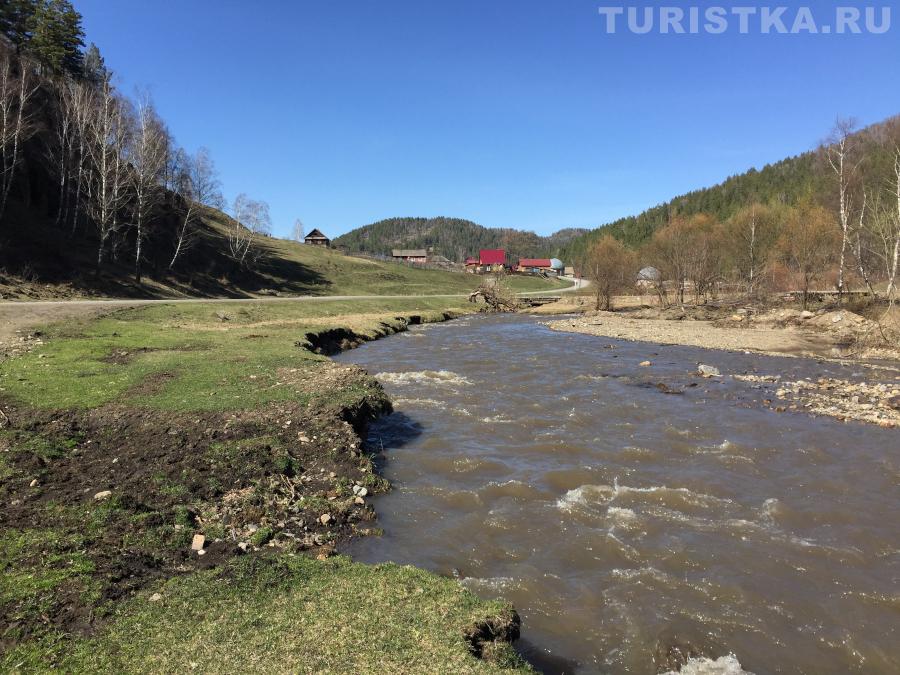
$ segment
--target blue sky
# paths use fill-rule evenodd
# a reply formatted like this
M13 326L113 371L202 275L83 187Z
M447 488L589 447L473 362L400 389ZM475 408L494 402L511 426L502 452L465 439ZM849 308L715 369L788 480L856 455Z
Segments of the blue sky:
M836 115L851 115L868 124L900 112L897 60L900 49L900 9L895 8L892 30L882 35L740 35L735 27L722 35L609 34L598 8L614 2L577 0L271 0L238 2L234 0L76 0L89 41L96 41L126 94L140 86L149 89L179 143L191 150L204 144L213 152L228 200L241 191L270 203L275 233L287 235L296 217L332 236L382 218L407 215L464 217L486 225L550 232L563 227L593 227L743 171L811 148L826 135ZM821 23L843 1L807 3Z

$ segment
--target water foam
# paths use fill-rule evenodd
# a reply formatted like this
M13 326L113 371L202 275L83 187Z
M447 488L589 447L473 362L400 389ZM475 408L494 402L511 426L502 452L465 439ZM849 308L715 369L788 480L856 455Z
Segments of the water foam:
M425 370L421 371L395 372L384 372L376 375L377 379L386 383L401 385L410 384L435 384L441 386L459 386L470 385L473 383L466 378L451 371L445 370L433 371L435 370Z
M446 407L445 403L439 400L424 398L404 398L396 398L392 400L395 407L408 405L409 406L440 408Z
M666 486L635 487L620 485L616 477L612 486L606 485L584 485L569 491L555 503L558 509L568 511L577 506L604 505L621 498L663 504L672 508L689 507L709 508L731 504L730 500L718 498L707 494L694 492L686 488L673 488Z
M510 577L500 576L486 578L472 577L468 577L459 582L464 586L470 590L477 590L493 592L497 593L504 592L511 586L515 584L516 580Z
M737 658L732 654L714 659L703 657L697 657L689 659L685 665L678 671L670 671L664 675L754 675L749 671L744 670Z

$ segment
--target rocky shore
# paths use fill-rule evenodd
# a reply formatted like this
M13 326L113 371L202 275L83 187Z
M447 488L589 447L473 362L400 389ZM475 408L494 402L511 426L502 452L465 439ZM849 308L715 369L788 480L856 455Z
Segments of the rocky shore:
M764 404L777 412L802 411L815 415L828 416L844 421L855 421L873 424L886 428L900 428L900 376L895 377L893 383L884 382L878 383L855 382L834 378L820 378L816 380L805 380L787 381L776 375L769 376L749 375L733 375L736 380L752 383L754 387L770 394L769 398L764 399Z
M662 310L646 308L627 312L591 312L579 317L551 321L546 324L554 330L660 344L675 344L722 350L859 363L870 375L865 383L831 378L812 380L783 381L779 375L735 375L734 378L770 392L764 403L777 412L796 411L873 424L889 428L900 427L900 344L892 345L883 340L884 329L861 316L846 310L810 312L791 309L780 309L756 313L738 310L724 315L719 310L700 308ZM872 362L859 361L864 357L877 360Z

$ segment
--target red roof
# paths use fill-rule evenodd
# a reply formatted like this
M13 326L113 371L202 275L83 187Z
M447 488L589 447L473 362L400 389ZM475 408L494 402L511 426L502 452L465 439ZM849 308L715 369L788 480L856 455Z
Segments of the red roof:
M465 259L465 265L478 265L480 261L476 258L470 256Z
M551 259L532 259L524 258L519 260L519 267L551 267Z
M480 264L487 265L499 264L501 265L505 264L506 257L504 249L482 249L480 252Z

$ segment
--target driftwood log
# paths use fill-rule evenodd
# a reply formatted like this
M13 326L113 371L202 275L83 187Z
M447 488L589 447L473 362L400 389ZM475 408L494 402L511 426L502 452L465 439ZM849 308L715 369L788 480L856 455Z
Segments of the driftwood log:
M473 292L469 296L469 302L477 302L480 296L492 311L500 312L503 311L516 311L519 307L519 303L514 295L506 288L499 284L491 284L483 283Z

